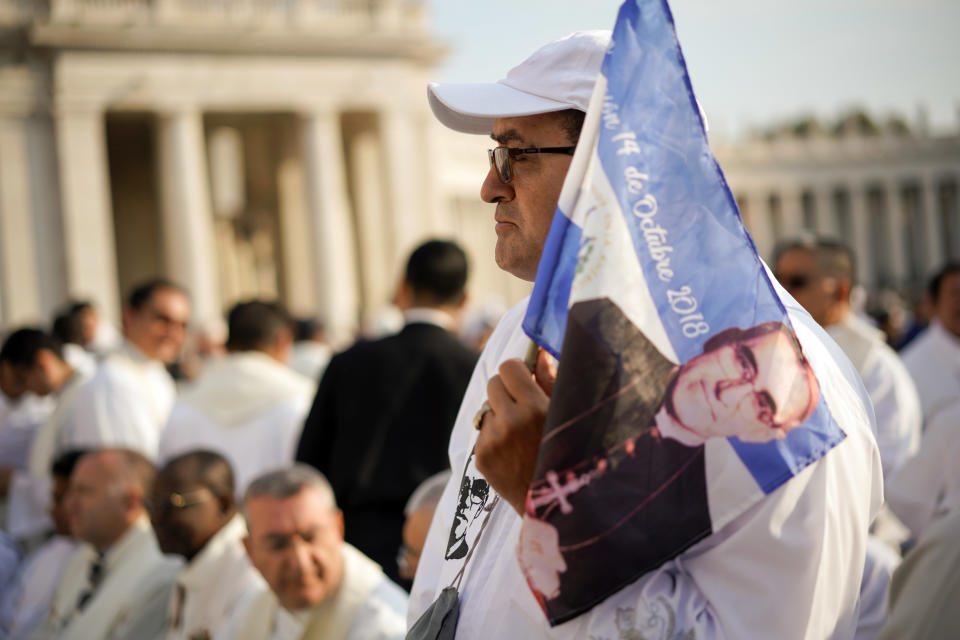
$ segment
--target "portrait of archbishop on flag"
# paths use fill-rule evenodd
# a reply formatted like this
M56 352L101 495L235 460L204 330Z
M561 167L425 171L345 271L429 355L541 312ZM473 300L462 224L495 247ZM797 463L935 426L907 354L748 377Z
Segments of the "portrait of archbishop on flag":
M832 413L802 346L810 328L792 324L779 289L754 247L707 140L705 122L692 91L667 4L662 0L628 0L622 5L544 248L523 326L529 338L558 358L558 371L526 501L516 557L530 589L552 626L570 620L731 524L847 438Z
M775 320L747 328L730 327L706 339L702 353L676 366L607 297L576 302L569 310L563 356L591 374L592 384L583 384L576 369L562 369L558 377L543 436L537 468L527 500L527 514L519 551L519 561L532 589L544 605L577 610L597 595L631 582L639 571L653 568L712 532L708 501L704 450L709 438L735 438L744 443L765 443L781 439L811 415L819 400L818 385L791 327ZM620 563L624 556L636 557L638 553L647 559L648 565Z

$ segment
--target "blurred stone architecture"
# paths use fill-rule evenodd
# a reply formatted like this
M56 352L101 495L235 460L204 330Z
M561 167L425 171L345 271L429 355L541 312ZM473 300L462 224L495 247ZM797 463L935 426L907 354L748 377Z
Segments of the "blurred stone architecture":
M838 238L851 245L856 252L858 279L868 290L892 289L919 295L928 279L947 259L960 259L960 123L952 134L930 134L921 115L913 128L899 118L878 125L864 112L854 110L831 126L810 118L779 127L734 144L714 145L714 150L761 256L769 260L776 242L807 232Z
M135 282L159 274L190 289L199 326L217 323L225 309L241 298L278 298L297 316L319 316L335 341L346 337L390 300L405 254L427 236L451 236L464 246L472 261L471 301L480 302L497 295L506 303L524 296L530 288L498 270L491 259L495 237L491 207L478 200L490 140L442 130L429 113L424 90L446 48L430 32L426 0L0 0L0 327L47 319L67 297L91 299L116 322L121 294ZM805 228L838 233L856 246L866 286L896 286L916 283L945 257L960 255L960 135L937 137L851 120L838 135L811 128L716 149L762 255L768 256L775 240Z
M296 315L320 315L332 334L349 335L361 314L389 301L404 256L422 238L441 233L473 238L472 250L494 234L489 220L457 222L466 215L456 204L476 197L479 182L473 169L467 198L455 176L444 179L442 157L459 157L465 141L441 142L425 101L425 87L444 48L430 36L422 3L415 0L0 0L0 326L45 318L68 296L90 298L116 320L121 295L133 282L161 273L190 289L199 323L214 322L236 299L279 296ZM485 170L484 142L469 149L481 171Z

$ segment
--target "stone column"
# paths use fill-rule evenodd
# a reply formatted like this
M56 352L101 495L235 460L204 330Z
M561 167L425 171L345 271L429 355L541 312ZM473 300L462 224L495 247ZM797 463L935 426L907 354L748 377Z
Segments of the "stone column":
M328 333L334 342L342 342L351 338L357 328L357 286L353 223L348 201L343 161L342 137L337 113L332 111L319 111L302 116L307 198L310 215L313 250L313 268L318 287L319 315L324 318Z
M177 108L158 114L157 142L160 191L162 207L162 229L166 272L170 278L188 289L192 302L192 319L200 327L216 326L223 321L218 279L202 114L194 108Z
M761 189L747 190L745 198L747 213L747 220L744 224L749 224L748 228L754 241L759 256L765 260L771 260L775 244L774 231L771 224L771 218L769 208L769 194L767 190Z
M781 212L783 223L783 237L775 239L778 242L785 240L792 240L798 237L803 229L803 217L802 192L798 189L788 187L778 188Z
M924 277L928 276L941 267L944 261L944 248L943 235L947 231L942 228L938 211L938 195L934 175L924 175L919 184L919 201L923 239L925 248L924 271Z
M387 182L387 207L390 214L390 227L393 240L393 251L389 263L395 273L403 266L403 262L416 241L425 235L425 217L423 209L424 202L418 172L427 170L428 163L415 151L417 147L411 118L407 112L400 109L387 109L380 114L385 156L385 175Z
M902 187L896 178L889 178L884 185L884 197L886 208L886 219L887 227L885 231L889 239L888 245L890 253L889 259L894 284L899 285L907 281L909 276L906 263L905 246L905 231Z
M284 280L283 286L286 296L286 305L291 312L299 316L313 316L318 306L317 295L317 286L314 280L310 217L306 197L306 174L301 150L300 127L287 122L284 127L282 158L277 169L277 183L281 242Z
M106 316L116 323L120 318L120 310L114 230L107 160L104 112L88 105L59 104L55 112L58 159L59 163L65 262L68 294L80 298L92 298Z
M381 159L381 149L376 130L365 129L355 133L350 139L350 172L355 182L355 203L360 259L360 268L363 280L362 295L362 308L365 313L377 310L389 302L398 275L392 271L393 267L391 254L393 234L390 208L386 208L383 190L384 175Z
M815 217L815 230L818 235L826 237L837 237L839 233L837 217L834 207L833 196L832 190L829 185L817 185L812 189ZM848 243L850 239L840 239Z
M28 148L28 117L24 114L5 113L0 110L0 305L0 327L44 320L42 313L37 268L38 264L32 218L32 206L30 195ZM52 253L56 247L49 247Z
M850 218L853 235L850 241L856 255L856 269L860 284L866 287L873 286L876 282L876 275L872 270L873 261L869 230L870 221L868 217L865 188L863 184L856 182L852 182L847 184Z

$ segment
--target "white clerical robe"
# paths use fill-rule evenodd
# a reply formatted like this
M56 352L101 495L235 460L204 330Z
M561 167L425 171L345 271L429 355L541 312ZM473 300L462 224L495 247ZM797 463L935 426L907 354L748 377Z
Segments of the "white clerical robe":
M844 320L825 329L844 351L856 368L867 390L874 408L877 428L876 437L886 479L919 450L922 421L923 417L918 393L910 375L896 353L884 342L883 333L852 313L848 313Z
M234 472L236 490L241 496L249 481L264 472L291 464L315 387L314 383L261 352L248 351L230 354L214 362L193 386L184 392L174 407L160 441L160 458L164 461L182 453L197 449L208 449L222 454L229 460Z
M55 454L72 449L112 447L121 447L138 451L151 460L156 460L160 433L168 418L176 396L175 384L161 361L150 359L129 342L119 350L105 358L92 378L77 391L69 405L68 411L57 435Z
M216 635L216 640L400 640L406 636L405 616L407 601L406 593L385 576L379 566L350 545L345 542L342 546L344 561L344 574L340 585L328 598L312 609L304 611L290 612L281 607L272 592L268 589L252 595L238 606L244 614L235 618L234 623Z
M919 394L924 417L924 430L928 427L933 417L939 412L960 398L960 338L947 331L937 320L933 320L928 328L902 350L902 359L916 385Z
M803 309L777 285L805 354L820 381L821 390L846 438L832 450L726 526L571 621L551 628L523 578L516 556L522 518L503 500L496 504L479 542L469 541L473 553L460 586L460 614L456 638L611 638L640 636L646 638L695 637L699 640L722 638L834 639L854 637L869 525L882 503L882 478L868 398L850 361ZM465 463L477 437L472 422L486 395L486 384L504 360L523 357L530 342L520 328L527 301L511 308L490 337L468 387L450 440L450 463L454 471L436 511L421 557L411 596L407 623L412 625L444 588L453 584L464 560L444 560L458 503Z
M237 612L237 604L248 594L268 588L259 573L250 562L243 544L246 533L245 523L241 515L237 514L212 537L198 554L177 574L176 585L170 599L168 618L169 624L166 636L168 640L188 640L198 637L212 637L213 633L227 624Z
M93 548L84 544L73 554L57 591L47 619L32 637L62 640L94 640L143 639L160 637L165 626L167 607L177 571L182 563L181 559L162 555L148 520L143 516L105 553L102 580L82 610L77 609L79 597L89 588L88 575L97 555Z
M49 531L52 526L46 507L46 497L49 493L49 485L35 486L27 470L31 446L42 426L49 419L56 406L56 400L53 394L41 397L28 393L13 401L4 399L4 406L0 415L0 467L9 468L12 472L10 483L5 503L4 529L16 540L28 539Z
M960 511L960 422L960 398L951 405L938 412L927 426L918 454L906 462L887 484L886 498L891 509L910 529L915 537L919 537L932 521L948 513Z
M332 348L327 344L311 340L297 341L292 347L289 365L293 370L316 383L320 380L323 373L333 354Z
M14 610L9 640L18 640L25 637L41 623L50 609L55 593L70 559L78 548L78 544L72 537L57 535L46 542L27 557L20 577L19 592L14 602Z

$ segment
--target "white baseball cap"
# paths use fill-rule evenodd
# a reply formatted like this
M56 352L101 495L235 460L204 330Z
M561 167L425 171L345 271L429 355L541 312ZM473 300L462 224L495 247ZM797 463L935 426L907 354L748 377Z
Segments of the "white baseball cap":
M543 46L524 61L509 71L506 77L494 83L428 83L428 100L434 114L442 124L457 131L475 134L490 134L496 118L526 116L563 110L571 108L586 112L606 52L611 41L611 32L603 30L577 32Z

